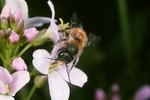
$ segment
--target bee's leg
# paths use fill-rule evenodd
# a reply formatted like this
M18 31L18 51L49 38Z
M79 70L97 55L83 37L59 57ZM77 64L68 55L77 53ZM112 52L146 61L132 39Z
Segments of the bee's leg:
M77 60L77 58L74 59L76 60L74 60L72 65L71 68L67 67L67 64L65 62L66 68L67 75L70 83L71 84L72 84L71 81L70 77L70 73L75 64ZM70 84L69 87L71 87Z
M69 70L69 74L70 72L74 66L77 60L77 58L75 58L72 65Z
M71 81L70 77L69 73L70 75L69 66L68 68L66 63L65 62L66 68L66 70L69 82L70 83L69 86L70 87L72 86L70 84L72 84Z

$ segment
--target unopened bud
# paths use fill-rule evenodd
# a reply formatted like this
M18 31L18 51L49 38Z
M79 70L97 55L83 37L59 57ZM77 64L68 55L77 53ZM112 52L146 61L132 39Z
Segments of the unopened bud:
M0 24L2 29L4 29L8 28L8 22L7 18L4 18L4 17L0 19Z
M36 37L39 32L39 30L38 32L36 28L30 28L25 30L23 35L25 36L28 42L30 42Z
M24 61L21 57L19 57L14 59L13 58L12 65L12 66L15 70L20 71L26 71L27 70L27 66Z
M4 31L2 30L0 30L0 40L4 35Z
M9 38L11 44L12 43L18 43L19 39L19 35L14 31L11 31Z
M15 17L16 16L13 15L9 16L9 19L10 27L14 28L13 27L15 23Z
M18 19L17 21L16 19L14 26L13 25L13 30L14 30L18 33L22 33L24 28L24 23L22 19Z
M43 44L49 41L50 39L48 35L44 35L46 34L46 30L44 28L43 30L38 33L38 34L32 42L33 47L34 46L38 46Z

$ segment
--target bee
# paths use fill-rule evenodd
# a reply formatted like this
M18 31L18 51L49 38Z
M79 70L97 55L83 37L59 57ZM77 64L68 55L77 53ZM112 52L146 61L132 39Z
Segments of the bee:
M76 60L82 53L87 44L88 38L86 33L83 29L83 27L81 23L79 21L79 17L78 19L77 13L74 13L72 18L71 19L70 24L70 28L69 32L64 32L63 30L63 33L62 33L65 38L60 42L63 42L63 47L61 47L58 51L58 60L61 61L65 62L67 64L74 60Z
M71 81L69 75L69 74L71 70L77 62L78 59L83 52L85 48L92 46L90 45L94 46L95 45L96 37L95 35L91 34L90 34L88 38L87 35L83 28L82 24L79 20L78 15L77 17L77 13L73 13L73 17L71 19L70 23L70 27L69 31L67 30L68 31L62 30L60 30L61 36L61 40L57 43L61 43L62 47L59 48L57 52L57 56L56 63L57 61L65 63L66 67L67 74L70 82L71 84ZM73 62L71 68L67 67L67 64L71 63L69 62Z

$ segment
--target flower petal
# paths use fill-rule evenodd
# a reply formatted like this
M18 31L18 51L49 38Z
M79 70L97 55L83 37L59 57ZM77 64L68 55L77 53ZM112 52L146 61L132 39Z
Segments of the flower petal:
M32 62L34 66L37 70L43 74L48 74L48 70L50 62L50 58L49 60L50 56L50 55L46 50L42 49L40 49L35 51L34 50L33 57L33 61Z
M51 19L47 17L35 17L27 19L26 19L25 23L24 21L25 27L26 28L37 27L41 26L46 23L50 23ZM56 20L55 19L55 21L56 21Z
M54 19L55 15L55 12L53 2L52 4L51 0L47 0L49 1L47 2L50 8L52 13L52 17L50 18Z
M2 83L6 84L10 84L12 82L12 78L10 74L7 69L4 68L0 66L0 79L2 82Z
M50 36L50 37L55 44L56 42L57 44L58 40L60 40L59 31L58 33L58 28L57 24L56 24L54 19L55 15L55 12L53 3L49 0L48 0L48 4L50 8L52 13L51 22L49 28L47 29L47 33L51 33Z
M6 90L4 83L0 80L0 94L6 94L7 91Z
M28 83L30 79L30 76L28 71L18 71L12 74L13 81L10 85L11 91L10 90L10 95L14 96L16 93Z
M28 7L26 2L24 1L26 0L5 0L5 3L8 4L11 9L11 13L13 14L18 10L16 9L20 9L21 13L23 19L27 19L28 17Z
M0 100L15 100L12 96L6 95L1 95L0 93Z
M51 33L50 36L50 37L54 43L56 43L60 40L60 36L58 31L58 27L56 23L52 20L51 19L51 23L48 29L47 28L47 32Z
M60 73L54 72L53 72L49 74L48 77L49 89L51 97L52 100L68 100L70 92L69 86L68 85L66 81L64 80L63 79L59 74Z
M0 15L1 18L4 17L6 18L9 17L11 12L10 11L10 7L7 5L6 4L2 10L1 14Z
M83 87L84 83L88 82L87 81L87 76L84 72L79 69L75 67L72 68L69 74L69 78L68 75L67 76L67 72L66 67L59 67L62 69L57 70L64 79L68 82L69 82L69 79L70 76L71 85L72 84L80 87Z

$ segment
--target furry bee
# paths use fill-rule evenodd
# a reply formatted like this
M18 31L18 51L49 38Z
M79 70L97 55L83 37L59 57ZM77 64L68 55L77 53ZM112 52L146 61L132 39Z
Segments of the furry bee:
M55 60L55 63L60 62L64 63L66 65L66 69L67 73L70 83L71 83L71 81L69 75L69 74L71 70L77 62L78 59L84 50L84 49L88 47L93 46L95 45L96 37L95 35L91 34L87 37L87 35L83 28L83 27L77 15L77 13L73 13L73 17L71 18L69 31L64 30L60 30L60 33L61 39L58 43L62 44L60 45L62 46L58 49L57 54L57 56ZM73 62L71 68L67 67L67 64L71 63L69 62Z
M61 61L65 62L67 64L74 60L76 61L76 60L82 53L84 49L87 45L88 41L88 38L86 33L83 29L82 25L79 21L79 19L76 12L75 14L74 12L72 19L71 17L70 28L69 32L65 32L63 31L62 35L66 37L65 38L63 41L60 42L63 42L63 47L61 47L58 51L58 60Z

